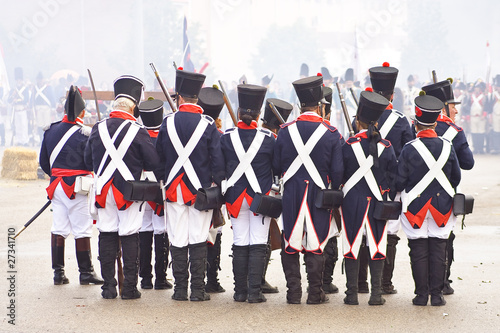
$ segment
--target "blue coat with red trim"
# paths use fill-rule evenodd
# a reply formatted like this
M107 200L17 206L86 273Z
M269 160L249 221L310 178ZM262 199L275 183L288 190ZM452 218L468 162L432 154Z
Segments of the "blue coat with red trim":
M337 129L317 115L308 112L299 116L295 121L282 125L277 138L273 158L273 166L276 172L281 175L285 174L298 154L291 139L288 127L295 122L304 144L319 126L326 126L327 130L309 155L316 167L325 185L331 183L332 189L338 189L341 183L344 170L342 151L343 138ZM315 203L316 197L321 190L314 182L303 164L294 176L284 184L283 199L283 210L282 217L284 229L282 234L288 242L296 223L303 223L303 221L297 221L306 191L307 195L306 201L309 213L309 217L312 221L315 230L308 230L308 232L315 232L319 243L323 244L329 235L330 229L331 214L329 210L316 208ZM293 253L300 249L295 249L288 246L284 249L288 253ZM318 249L317 253L323 251Z
M207 118L210 122L191 155L190 160L203 188L210 187L213 182L219 185L224 178L225 174L224 158L220 146L220 133L217 129L215 123L211 117L202 115L203 110L200 106L193 104L182 104L179 108L178 112L168 115L163 121L157 138L156 149L160 158L160 162L164 169L163 176L165 181L178 157L177 153L167 132L166 122L169 117L174 117L174 122L177 134L183 146L187 144L202 117ZM171 182L167 184L166 193L167 201L173 202L177 202L176 188L180 183L185 204L190 205L194 203L198 189L193 186L185 172L183 166L177 173Z
M234 131L238 131L243 147L247 151L256 135L258 131L266 135L258 152L251 164L251 167L254 171L260 187L263 194L268 194L272 185L272 163L275 141L273 134L268 129L257 128L257 124L254 122L249 126L240 121L237 128L228 129L221 138L221 146L226 164L226 179L230 178L240 162L237 156L230 137L230 133ZM234 185L228 189L225 195L226 205L227 211L235 218L238 216L244 197L250 205L255 194L247 179L245 173Z
M442 136L447 131L449 127L453 127L457 131L457 135L453 138L452 143L461 169L465 170L469 170L473 168L474 164L474 159L473 154L469 146L464 132L462 128L454 124L451 119L446 116L441 114L437 120L437 124L435 130L438 136Z
M84 159L84 152L90 130L86 131L86 129L82 128L72 134L60 151L52 166L50 164L50 156L56 146L60 141L64 135L71 127L76 126L76 122L69 122L65 115L63 120L52 124L45 132L42 141L39 158L39 162L42 169L47 175L51 176L49 188L47 189L50 200L57 184L62 180L62 186L69 198L74 198L74 185L76 176L89 174L92 169L86 166ZM59 169L60 174L67 174L70 176L57 176L57 172L53 174L52 169Z
M414 139L410 124L405 115L399 111L392 109L388 109L383 112L378 121L378 129L382 128L383 125L391 113L395 113L399 116L396 122L384 139L389 140L394 150L397 159L404 145L408 142Z
M438 226L445 225L452 213L452 204L453 198L447 193L435 178L428 187L408 206L408 210L405 215L414 228L420 228L425 217L429 210ZM429 169L422 157L412 145L412 141L403 147L398 163L397 190L409 192L427 173ZM438 137L434 130L429 129L422 131L417 134L417 140L421 140L431 153L436 161L442 150L444 139ZM459 184L461 177L461 173L456 154L454 149L451 149L450 155L446 163L442 169L453 189Z
M134 126L141 126L123 158L123 160L133 176L135 180L140 180L142 171L153 171L158 167L159 159L148 132L143 126L135 122ZM103 144L98 131L98 124L104 121L111 138L122 123L127 120L135 121L134 117L123 111L115 111L110 112L110 118L101 121L94 126L91 133L85 149L85 162L88 168L92 169L97 174L99 167L106 150ZM111 179L103 188L101 195L96 197L97 207L104 207L107 193L111 185L117 206L121 211L127 208L133 203L123 199L123 194L125 181L119 171L115 170ZM134 124L131 123L124 126L114 143L114 145L117 149L128 131L128 129ZM111 158L108 157L101 172L103 172L109 164Z
M375 208L375 202L377 201L369 187L364 177L354 186L353 186L345 196L342 206L343 229L348 242L352 245L357 237L362 237L363 235L361 228L366 215L368 226L367 230L372 232L373 238L378 245L382 238L385 229L386 221L375 219L373 215ZM379 158L379 167L372 166L371 169L379 189L384 200L387 200L391 193L394 198L395 192L395 182L397 174L397 162L393 147L390 141L382 139L377 145L383 145L384 149ZM361 144L365 157L369 157L369 151L370 141L367 136L367 132L363 131L348 139L342 149L344 165L344 174L343 181L344 183L358 170L360 166L355 156L352 146L354 144ZM382 259L386 256L378 252L371 256L375 259ZM344 257L355 259L358 254L349 253ZM360 249L352 249L357 251Z

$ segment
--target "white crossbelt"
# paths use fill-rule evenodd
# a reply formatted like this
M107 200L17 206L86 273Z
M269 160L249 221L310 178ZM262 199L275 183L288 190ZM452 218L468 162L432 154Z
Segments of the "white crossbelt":
M186 175L193 186L197 189L203 188L200 181L189 158L205 131L209 123L202 116L185 147L183 146L177 133L174 121L175 115L167 118L166 124L167 132L178 157L171 170L167 178L166 185L170 184L177 173L181 168L184 168Z
M300 168L303 165L311 178L317 186L322 189L326 189L322 179L310 156L311 153L316 145L328 129L324 125L320 124L307 141L305 145L301 139L296 123L294 123L288 127L292 142L298 154L285 173L283 180L284 185Z
M109 180L117 169L125 181L134 180L133 176L123 159L131 144L141 127L128 120L124 120L111 139L105 122L99 123L98 130L101 140L106 150L98 170L97 184L96 188L97 194L100 194L103 187ZM125 123L130 123L130 125L118 148L115 147L114 144L120 132L124 129ZM109 163L102 173L101 172L108 155L111 159Z
M49 100L43 92L47 86L45 83L45 85L40 88L39 89L36 85L35 88L36 90L35 99L40 96L47 104L49 106L51 106L51 104Z
M382 195L381 195L379 187L371 169L373 165L373 156L369 155L367 158L364 153L360 142L356 142L351 145L357 161L360 167L356 171L346 182L342 189L344 196L363 178L364 178L374 197L379 201L383 201ZM380 143L376 145L377 147L378 156L380 156L384 150L384 146Z
M435 178L446 192L452 197L454 196L455 192L448 179L442 170L449 158L452 145L447 141L440 138L443 142L442 152L436 161L433 156L426 146L422 142L420 139L414 140L411 144L423 159L429 169L429 170L424 176L413 188L410 192L403 191L401 194L403 213L407 212L408 207L431 183Z
M70 127L59 141L53 150L50 155L50 167L52 168L55 161L55 160L64 146L72 135L77 131L78 131L80 127L76 125L72 125L74 126Z
M458 132L454 127L450 126L449 127L446 131L441 137L449 141L450 143L455 138L458 133Z
M399 117L396 113L391 111L391 113L386 120L382 126L379 131L381 135L381 137L385 139L399 118Z
M227 189L235 185L238 180L244 175L245 175L252 189L256 193L261 193L261 189L255 173L251 165L251 164L258 152L266 135L258 130L247 151L244 150L238 130L235 130L230 133L230 138L237 157L240 162L228 180L223 182L222 189L224 195Z

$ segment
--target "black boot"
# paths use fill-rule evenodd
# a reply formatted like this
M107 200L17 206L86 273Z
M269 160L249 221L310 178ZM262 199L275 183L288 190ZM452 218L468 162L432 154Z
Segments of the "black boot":
M408 245L410 248L410 254L409 252L411 263L412 273L415 284L415 292L416 296L412 302L414 305L421 306L426 306L429 298L429 275L428 270L429 266L428 261L429 252L428 243L428 239L424 238L417 239L408 239Z
M101 273L104 283L101 288L102 290L101 296L106 299L113 299L117 297L117 289L116 291L117 282L115 278L115 271L119 242L118 232L100 232L98 245L99 259L101 267Z
M141 297L141 293L137 289L139 262L139 233L126 236L120 236L120 239L122 247L123 265L124 281L123 285L121 299L136 299Z
M325 261L323 277L323 290L325 294L329 294L338 293L339 291L338 287L332 283L333 279L333 274L336 263L338 259L337 237L332 237L327 243L324 250Z
M171 283L167 281L166 276L167 276L166 272L168 264L169 242L167 234L163 233L154 235L155 255L155 280L154 289L157 290L171 289L173 287Z
M277 293L279 292L278 287L274 287L269 284L266 280L266 275L268 266L270 262L271 252L272 254L271 243L271 239L269 234L266 250L266 256L264 269L261 284L262 293Z
M344 304L351 305L359 305L358 298L358 287L359 265L359 261L354 259L345 258L344 260L346 279L346 285L347 289L345 292L346 296L344 299Z
M308 293L307 304L319 304L327 302L328 300L322 288L323 282L323 274L325 262L324 254L316 254L307 252L305 255L305 259L307 275L308 283Z
M442 306L446 304L446 302L443 297L443 289L445 281L446 271L446 253L447 239L432 238L428 238L429 244L429 288L431 296L431 306Z
M382 294L396 294L397 292L392 283L392 279L395 265L396 250L396 246L400 238L396 235L392 235L388 234L387 237L387 249L386 258L384 262L384 265L382 273Z
M368 271L369 251L366 245L365 241L365 237L363 237L363 241L361 246L357 260L358 262L358 271L359 269L358 278L358 293L369 293L369 288L367 280L368 276Z
M450 279L451 271L451 266L454 259L454 249L453 245L455 237L455 235L452 231L448 239L446 251L447 253L446 262L447 264L446 277L443 290L443 295L449 295L454 294L454 290L451 286L452 280Z
M153 289L152 278L152 266L151 262L152 258L153 231L146 231L144 232L139 232L140 253L139 264L139 275L141 278L141 289Z
M300 304L302 295L301 279L299 257L299 253L289 254L284 251L282 243L281 260L284 273L287 283L287 303L292 304Z
M249 246L240 246L232 245L233 257L233 261L232 259L233 266L234 286L235 284L233 299L237 302L244 302L247 300L248 292L248 276Z
M174 292L172 296L172 299L180 301L188 301L187 292L189 275L188 270L188 247L180 247L170 246L171 257L172 261L172 271L174 279Z
M207 246L205 241L201 243L193 244L188 245L189 251L190 273L191 277L190 286L191 290L190 301L205 301L210 300L210 295L205 292L204 285L207 256Z
M373 260L370 258L369 262L371 281L371 293L370 298L368 304L371 305L382 305L385 303L385 299L382 296L382 281L381 283L382 276L382 272L384 265L384 260Z
M69 284L69 281L65 274L64 270L65 262L64 257L65 239L62 235L51 234L51 243L52 263L52 267L54 270L54 276L53 280L55 285Z
M218 271L220 270L221 240L221 233L217 233L216 239L212 247L207 244L207 282L205 286L205 291L208 293L221 293L226 291L220 284L218 278Z
M95 272L93 267L91 257L90 240L89 236L84 238L75 239L76 255L79 268L80 275L79 279L81 285L87 285L91 283L98 285L102 285L104 282L102 279L98 278Z
M248 303L258 303L265 302L266 299L262 292L261 285L263 274L264 269L267 264L266 260L267 244L259 244L255 245L250 245L249 248L248 271Z

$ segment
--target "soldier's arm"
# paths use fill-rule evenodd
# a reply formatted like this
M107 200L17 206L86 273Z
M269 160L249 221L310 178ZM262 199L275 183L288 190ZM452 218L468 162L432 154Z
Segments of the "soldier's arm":
M209 151L213 182L220 186L221 182L225 177L225 163L224 156L222 152L220 141L220 134L217 129L214 123L208 126L210 137L209 147L208 145Z

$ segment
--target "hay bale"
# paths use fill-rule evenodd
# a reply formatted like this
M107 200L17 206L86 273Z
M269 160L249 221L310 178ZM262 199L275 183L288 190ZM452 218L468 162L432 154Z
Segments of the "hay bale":
M22 147L13 147L5 149L2 161L2 169L1 176L5 178L20 180L37 180L37 171L38 165L37 156L37 152L34 150Z

